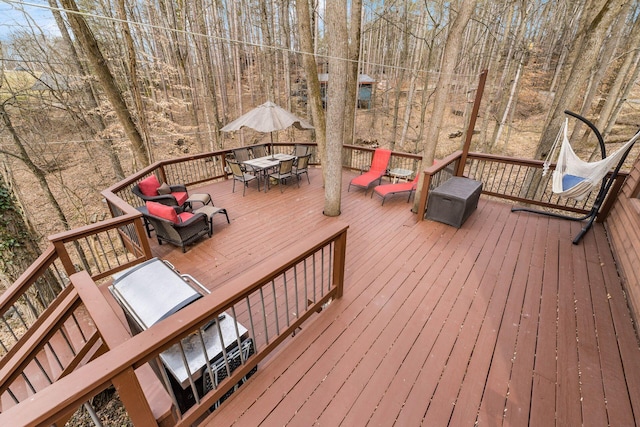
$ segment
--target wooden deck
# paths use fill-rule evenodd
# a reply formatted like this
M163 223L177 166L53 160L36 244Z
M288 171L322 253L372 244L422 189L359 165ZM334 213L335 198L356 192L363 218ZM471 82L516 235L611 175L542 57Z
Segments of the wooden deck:
M334 220L348 223L345 294L316 316L280 352L261 365L250 381L213 413L203 425L339 425L514 426L637 425L640 418L640 350L604 227L598 223L577 246L570 244L580 224L526 213L511 213L509 205L481 198L478 209L460 229L430 221L418 222L404 196L389 198L382 207L380 198L346 187L354 174L344 173L342 215L332 219L322 215L324 201L320 169L311 169L311 186L303 179L299 187L288 185L282 195L277 187L265 194L252 185L243 198L241 188L232 195L230 181L190 190L210 192L217 206L227 207L232 224L227 224L222 214L215 217L213 238L200 240L184 254L176 247L154 243L153 252L213 289L249 269L268 266L269 257L309 232Z

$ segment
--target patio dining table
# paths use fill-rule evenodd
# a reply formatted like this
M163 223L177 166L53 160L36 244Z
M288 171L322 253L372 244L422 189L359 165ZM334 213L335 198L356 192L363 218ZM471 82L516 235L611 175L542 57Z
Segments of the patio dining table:
M281 161L291 160L296 158L296 156L281 153L277 153L277 154L260 157L248 160L242 162L242 164L246 165L252 168L260 179L260 174L264 180L265 192L267 192L268 185L268 171L273 168L278 166Z

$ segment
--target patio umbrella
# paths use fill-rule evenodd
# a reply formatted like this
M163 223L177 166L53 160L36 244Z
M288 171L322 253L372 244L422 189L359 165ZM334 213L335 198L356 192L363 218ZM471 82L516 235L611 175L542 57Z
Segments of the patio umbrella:
M311 124L270 101L268 101L263 104L256 107L220 129L226 132L239 130L243 127L248 127L259 132L269 132L271 137L271 152L273 157L273 132L286 129L292 126L302 130L307 129L314 129Z

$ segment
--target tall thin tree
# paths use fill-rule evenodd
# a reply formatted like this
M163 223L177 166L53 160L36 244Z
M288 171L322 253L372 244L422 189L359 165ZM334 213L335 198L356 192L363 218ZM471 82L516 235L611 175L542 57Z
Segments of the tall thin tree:
M327 169L325 177L325 195L324 214L328 216L340 216L342 180L342 152L345 124L345 109L348 65L346 60L348 52L347 27L347 3L340 0L328 0L327 5L327 36L329 48L329 74L327 104L327 160L322 169Z
M297 0L296 5L297 19L303 63L307 84L308 101L310 105L312 118L315 130L315 138L321 163L324 164L327 162L326 155L326 120L322 102L318 77L318 70L314 52L314 44L311 28L311 16L308 0ZM323 167L323 178L326 183L326 175L327 171Z
M142 136L136 125L113 75L109 69L107 62L102 53L97 41L85 20L79 12L75 0L59 0L67 12L68 21L84 52L92 66L93 70L103 87L105 94L113 106L116 115L131 143L136 158L142 167L147 166L150 162Z
M435 91L433 112L429 124L426 135L426 143L423 154L422 161L423 167L433 164L434 159L444 115L446 101L450 90L450 86L460 50L462 45L464 31L475 9L476 2L471 0L461 0L459 8L451 23L443 53L443 61ZM421 188L424 177L420 175L419 182L416 193L413 206L413 211L417 212L420 198ZM449 14L453 14L452 6L450 6Z

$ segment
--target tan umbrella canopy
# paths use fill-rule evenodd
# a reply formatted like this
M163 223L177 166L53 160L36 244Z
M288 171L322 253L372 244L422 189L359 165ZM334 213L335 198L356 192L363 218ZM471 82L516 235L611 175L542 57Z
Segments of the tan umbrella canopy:
M243 127L247 127L255 130L259 132L267 132L271 133L271 152L273 155L273 131L283 130L293 126L301 130L314 128L311 124L270 101L268 101L263 104L256 107L225 126L220 130L227 132L239 130Z

